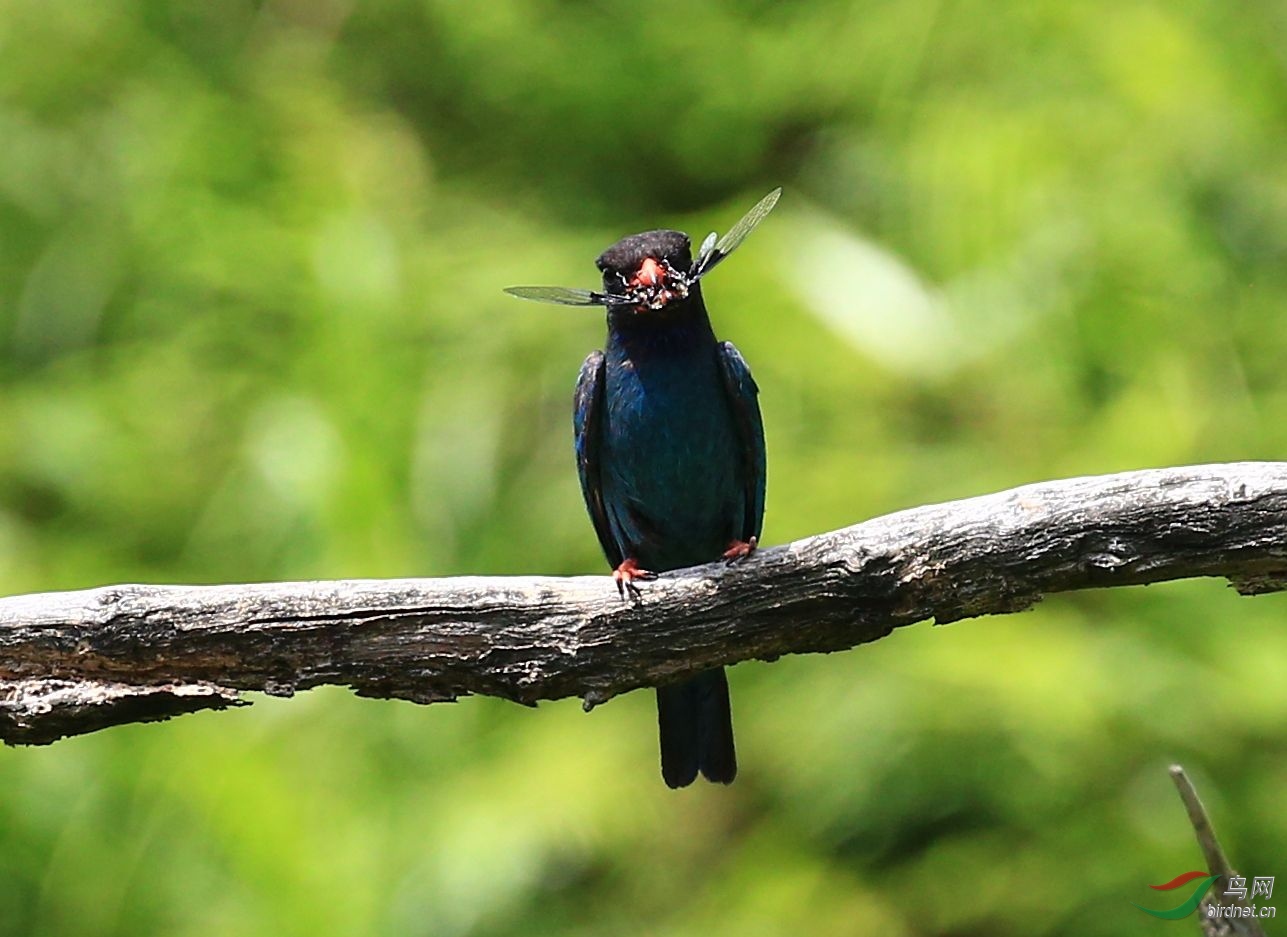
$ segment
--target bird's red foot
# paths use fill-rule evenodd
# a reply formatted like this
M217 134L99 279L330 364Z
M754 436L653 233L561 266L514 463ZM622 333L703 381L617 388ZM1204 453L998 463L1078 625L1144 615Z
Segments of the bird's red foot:
M758 543L757 538L753 536L747 541L733 540L721 557L728 563L732 563L750 556L757 547Z
M636 559L628 558L617 567L612 574L617 586L618 591L622 598L626 597L628 591L632 597L638 597L639 593L638 587L634 584L636 580L646 581L656 579L658 574L640 568Z

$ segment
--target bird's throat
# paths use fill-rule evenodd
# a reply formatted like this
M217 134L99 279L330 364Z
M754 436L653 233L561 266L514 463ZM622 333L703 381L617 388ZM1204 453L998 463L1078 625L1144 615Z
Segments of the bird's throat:
M688 354L715 346L716 340L708 315L699 294L660 310L637 312L630 310L611 310L607 316L608 334L608 345L620 348L631 359Z

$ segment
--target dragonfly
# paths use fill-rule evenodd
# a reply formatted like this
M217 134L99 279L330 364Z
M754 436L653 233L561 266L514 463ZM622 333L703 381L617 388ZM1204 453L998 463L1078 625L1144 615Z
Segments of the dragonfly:
M685 271L677 270L663 262L658 276L633 286L625 283L620 293L565 287L537 286L518 286L505 288L505 292L522 299L551 304L575 306L629 306L659 309L672 300L685 298L692 286L708 274L742 244L751 233L777 204L782 191L780 187L767 194L754 206L721 238L713 231L704 239L689 269Z

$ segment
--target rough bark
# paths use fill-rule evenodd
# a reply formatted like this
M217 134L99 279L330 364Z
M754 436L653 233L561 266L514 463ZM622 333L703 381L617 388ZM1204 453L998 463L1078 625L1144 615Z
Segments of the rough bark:
M744 562L683 570L642 585L641 599L622 602L607 577L490 577L201 586L129 585L0 599L0 741L39 744L108 726L239 704L242 690L282 695L324 684L349 685L360 695L432 702L483 693L525 703L576 695L592 706L631 689L663 683L714 666L787 654L837 651L881 638L897 627L929 619L944 623L975 616L1022 611L1050 593L1206 576L1225 577L1243 594L1277 591L1287 583L1287 463L1241 463L1152 470L1035 484L991 495L908 510L756 553Z

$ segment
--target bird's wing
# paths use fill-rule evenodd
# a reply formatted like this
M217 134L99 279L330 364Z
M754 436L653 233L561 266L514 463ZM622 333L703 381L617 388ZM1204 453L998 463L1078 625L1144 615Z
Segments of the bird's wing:
M731 342L722 342L717 347L719 364L740 440L743 468L742 472L745 502L743 528L740 539L749 541L752 536L759 540L764 510L766 482L766 451L762 420L758 402L758 388L745 361Z
M602 351L593 351L584 361L578 379L574 396L574 433L578 475L584 499L596 533L609 563L615 568L624 560L621 551L612 535L603 496L600 458L604 401L605 357Z

